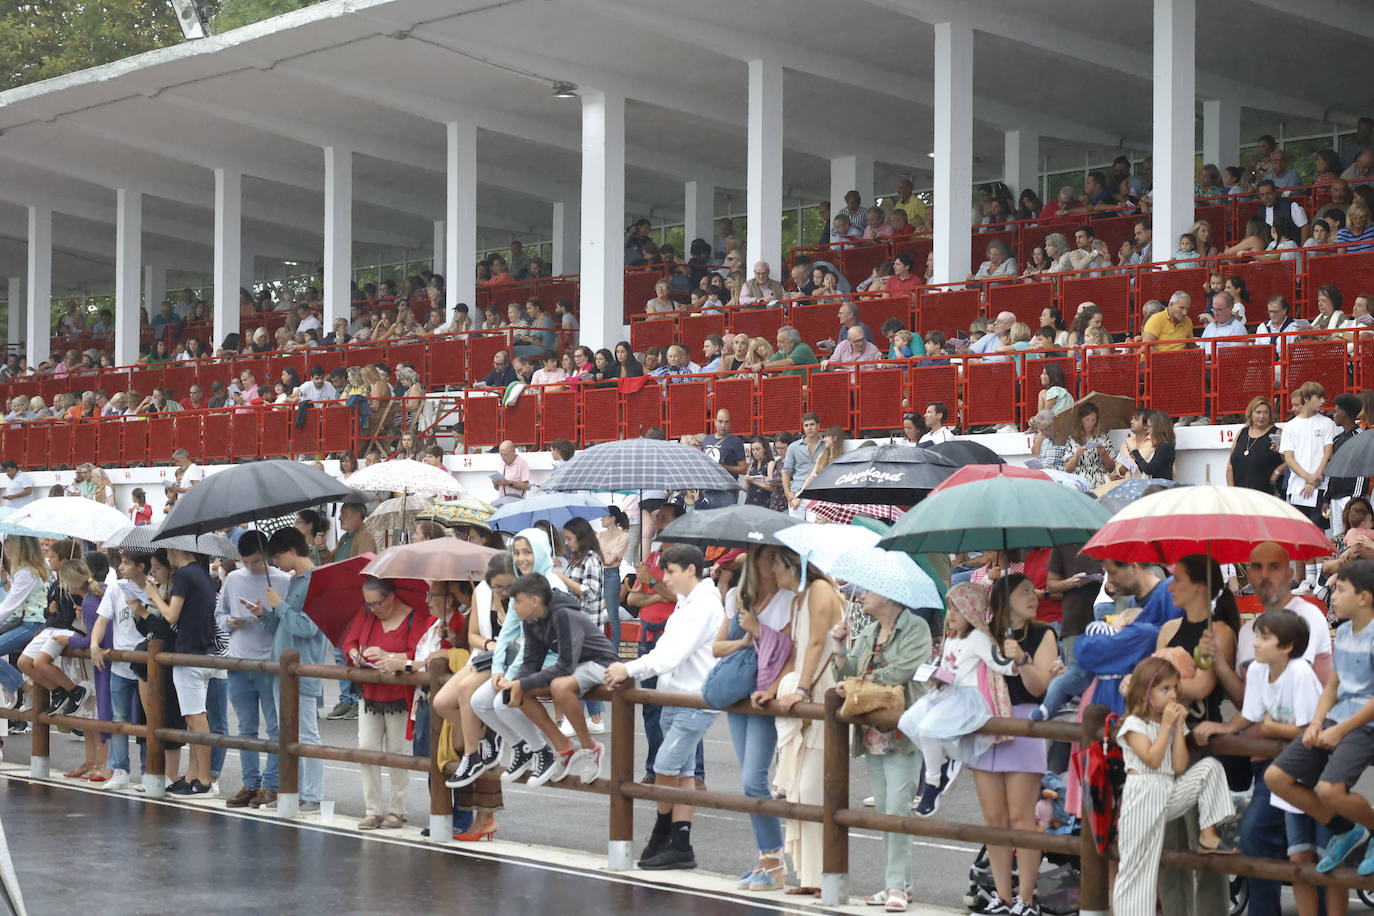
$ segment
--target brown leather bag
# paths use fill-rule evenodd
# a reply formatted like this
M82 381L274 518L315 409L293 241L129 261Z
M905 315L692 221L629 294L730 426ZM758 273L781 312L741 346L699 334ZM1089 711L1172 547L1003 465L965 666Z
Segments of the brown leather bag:
M843 679L845 699L840 711L842 716L851 717L882 710L903 710L906 706L904 685L883 685L875 683L866 676L850 676ZM881 659L883 650L879 649L870 652L858 670L864 670L875 654Z

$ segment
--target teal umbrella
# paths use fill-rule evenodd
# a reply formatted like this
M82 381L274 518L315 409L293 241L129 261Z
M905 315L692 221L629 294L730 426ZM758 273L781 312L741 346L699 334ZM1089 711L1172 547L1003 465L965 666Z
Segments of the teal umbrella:
M1090 497L1051 481L1000 476L956 486L933 494L912 509L880 539L879 547L913 553L958 553L969 551L1048 547L1085 543L1110 519L1110 513Z

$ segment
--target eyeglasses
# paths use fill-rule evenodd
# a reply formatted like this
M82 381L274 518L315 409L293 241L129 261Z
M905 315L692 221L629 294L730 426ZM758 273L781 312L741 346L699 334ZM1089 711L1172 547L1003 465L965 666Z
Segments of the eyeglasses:
M386 603L386 599L384 598L377 601L365 601L365 606L370 610L376 610Z

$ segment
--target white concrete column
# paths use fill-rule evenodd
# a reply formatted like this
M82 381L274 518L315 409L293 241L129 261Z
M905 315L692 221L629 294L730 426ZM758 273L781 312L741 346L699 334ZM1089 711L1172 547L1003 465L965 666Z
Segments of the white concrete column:
M1038 195L1046 196L1039 185L1039 135L1030 130L1022 129L1004 132L1004 181L1018 201L1021 191L1027 188L1034 189Z
M694 180L685 182L684 187L685 200L684 209L684 251L679 253L684 261L689 257L691 242L699 238L714 246L714 220L715 186L707 182Z
M1238 164L1241 141L1240 130L1241 107L1238 101L1227 99L1209 99L1203 101L1203 162L1216 165L1219 169Z
M27 313L26 303L22 299L23 290L22 277L14 276L7 279L7 339L11 348L18 348L25 339L24 330Z
M624 164L625 144L625 101L623 96L594 90L582 92L582 153L580 263L580 341L594 349L613 346L624 335L624 257L623 230L625 218Z
M214 254L213 277L214 294L213 303L213 329L210 344L212 351L230 333L239 331L240 322L239 289L243 285L242 232L242 178L241 173L223 168L215 168Z
M1152 225L1153 232L1152 257L1157 260L1167 258L1178 237L1194 220L1195 87L1196 83L1195 43L1196 0L1154 0L1153 154Z
M750 60L749 65L748 105L747 230L745 265L762 260L774 266L782 263L781 221L783 178L782 170L783 134L783 74L781 64L767 60Z
M844 208L844 195L851 190L857 190L861 198L861 205L870 209L874 203L874 160L869 157L850 155L830 159L830 202L833 214Z
M973 29L965 22L947 22L935 24L934 171L934 282L951 282L965 278L970 272L971 234L973 49Z
M139 354L140 332L139 310L141 305L141 272L142 194L138 189L117 188L115 279L115 344L114 359L117 366L129 365L135 362Z
M446 243L446 229L444 219L433 220L432 272L442 275L446 274L445 267Z
M556 276L577 273L578 267L578 232L580 221L580 213L576 202L553 202L552 219L552 252L550 268L552 274Z
M481 327L482 317L476 303L477 195L476 164L477 160L476 127L470 123L448 122L446 126L446 192L444 225L445 229L445 284L446 300L451 307L459 303L467 304L475 327Z
M323 327L329 329L336 318L349 318L351 302L350 289L352 249L352 151L338 146L324 147L325 171L324 256Z
M149 264L143 266L143 286L144 304L150 319L158 313L161 302L167 297L167 270L163 267Z
M52 322L51 308L52 252L52 211L46 208L28 207L27 267L27 317L26 321L27 343L26 353L29 366L34 368L50 355Z

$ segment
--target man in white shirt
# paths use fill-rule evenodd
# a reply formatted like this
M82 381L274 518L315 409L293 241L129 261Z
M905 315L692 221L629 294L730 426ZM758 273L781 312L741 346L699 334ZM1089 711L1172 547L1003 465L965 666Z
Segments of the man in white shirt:
M1007 357L995 353L996 348L1002 345L1002 336L1008 332L1017 319L1015 314L1009 311L1003 311L998 314L992 326L986 334L970 346L970 353L982 354L985 362L996 362L1005 361Z
M627 680L658 676L657 690L698 695L716 661L711 648L725 615L718 587L705 573L707 560L697 547L678 544L664 549L661 558L665 584L680 597L652 651L628 663L613 662L606 670L605 682L612 690ZM664 706L660 721L664 737L654 761L655 785L691 788L694 781L696 748L719 713L715 711ZM692 806L659 803L656 824L638 863L647 870L688 869L696 866L690 840Z
M919 440L918 445L924 447L950 441L954 438L953 430L944 425L948 415L948 406L941 402L931 402L925 410L924 417L928 430L927 434Z
M172 453L172 458L177 469L175 475L178 493L184 494L195 484L204 479L204 472L201 467L193 463L186 449L177 449Z
M297 398L300 402L321 401L328 401L337 399L338 395L333 385L327 380L323 366L317 365L312 368L310 379L299 386L297 390Z
M1299 202L1294 199L1280 196L1278 188L1273 179L1264 179L1257 185L1257 194L1262 204L1257 215L1268 225L1272 227L1276 216L1286 216L1299 228L1305 226L1308 220L1305 210Z
M299 322L297 326L297 334L303 334L310 330L318 330L322 328L321 320L312 313L310 307L303 302L298 308Z
M246 531L237 544L243 564L227 576L220 591L215 615L218 623L229 635L228 656L237 658L271 660L273 637L251 609L256 604L267 604L269 588L282 596L289 590L290 578L284 571L268 566L266 555L267 538L260 531ZM272 677L266 673L230 670L228 674L229 696L234 707L239 737L258 738L259 713L269 741L277 740L278 719ZM278 757L272 754L267 755L265 767L259 769L259 754L255 751L241 750L242 788L225 803L229 808L260 807L276 800L278 784Z
M1284 425L1279 448L1290 473L1287 486L1287 501L1325 531L1326 522L1318 508L1324 486L1325 470L1334 448L1334 440L1339 431L1334 422L1320 412L1325 398L1325 389L1320 383L1310 381L1301 385L1291 396L1294 416ZM1305 582L1315 586L1318 564L1309 563Z
M1266 304L1268 319L1256 326L1257 343L1273 344L1278 356L1281 357L1291 339L1280 334L1299 330L1296 320L1291 317L1291 306L1284 296L1274 296Z
M3 462L3 470L8 479L5 485L3 497L5 505L13 509L20 509L34 499L34 486L32 478L26 473L20 470L16 462L10 458Z

